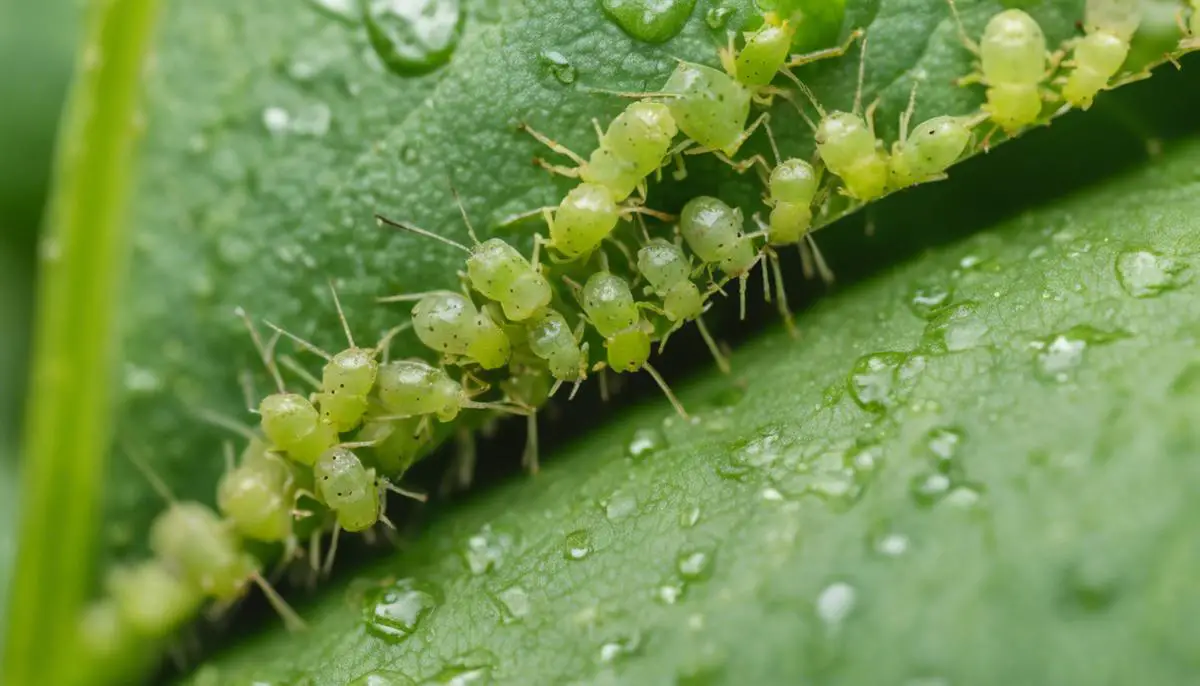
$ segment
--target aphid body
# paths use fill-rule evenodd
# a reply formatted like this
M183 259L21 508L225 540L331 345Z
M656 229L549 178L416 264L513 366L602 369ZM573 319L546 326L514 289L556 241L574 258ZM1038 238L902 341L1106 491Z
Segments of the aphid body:
M1046 40L1041 27L1029 14L1019 9L1004 10L990 18L978 45L968 37L958 17L953 0L948 0L955 17L963 43L980 57L979 72L960 80L960 84L979 83L985 84L987 101L983 108L997 125L1010 133L1037 122L1042 110L1041 85L1046 76L1047 67Z
M396 416L407 417L435 415L443 422L452 421L461 411L466 395L461 385L450 377L444 370L417 359L394 361L382 367L377 384L377 391L379 398L386 410Z
M586 346L581 346L562 314L552 309L548 309L526 323L528 346L535 356L546 362L549 372L556 381L568 383L577 382L585 378L588 363Z
M113 569L107 577L106 588L123 623L142 636L149 637L161 637L167 635L190 619L205 598L200 589L176 575L174 571L155 558L129 566L120 566Z
M692 199L685 205L681 214L679 226L682 235L689 248L706 264L719 267L723 273L732 278L745 277L757 261L757 254L751 238L745 235L741 210L729 206L717 198L709 196L699 196Z
M599 184L581 183L567 194L551 215L548 209L545 215L549 230L548 245L570 260L587 256L599 246L601 242L611 234L621 216L621 211L611 190Z
M356 437L356 442L371 444L375 464L384 475L398 476L404 473L416 460L422 447L427 443L426 432L420 430L420 419L415 417L404 419L376 419L369 413L363 425Z
M261 441L253 440L238 465L224 474L218 482L217 493L217 507L242 537L267 542L282 542L290 539L293 534L293 507L296 495L296 485L290 467L279 457L269 452Z
M1098 93L1109 86L1110 80L1118 73L1128 54L1131 40L1141 21L1141 0L1088 0L1085 11L1084 27L1086 35L1074 42L1074 49L1071 61L1068 66L1072 67L1063 85L1062 94L1068 104L1083 109L1089 108Z
M691 280L691 266L687 257L679 246L664 239L654 238L640 249L637 255L638 271L649 283L647 290L662 298L664 315L673 323L685 322L700 316L704 309L704 298L699 289Z
M457 293L443 291L426 294L417 302L412 311L413 327L419 339L428 347L449 356L461 356L477 363L484 369L496 369L507 364L511 354L511 343L505 333L485 311L481 311L466 297Z
M258 408L263 432L274 446L286 452L289 457L302 464L312 465L321 454L338 443L338 433L333 424L323 418L311 402L302 396L292 393L275 393L264 397Z
M646 177L660 167L678 130L669 107L661 103L640 101L631 104L613 120L600 138L600 143L586 162L580 166L579 175L584 182L607 187L618 202L628 197Z
M324 453L314 465L314 479L318 494L322 500L336 514L338 526L347 531L353 532L365 530L375 525L380 519L381 500L374 469L368 469L352 451L343 447L336 447Z
M809 162L796 158L792 158L783 161L772 170L768 183L768 199L772 208L768 223L767 239L769 245L782 246L798 243L808 232L812 223L812 205L819 188L820 174Z
M238 538L229 525L208 507L196 502L179 502L172 504L153 521L149 538L150 548L159 559L182 578L198 587L207 596L222 600L233 600L242 593L248 581L258 573L258 562L241 548Z
M730 156L736 153L745 139L746 122L749 116L752 93L729 74L700 64L680 62L662 88L663 92L673 96L664 100L680 130L687 136L705 148L718 151Z

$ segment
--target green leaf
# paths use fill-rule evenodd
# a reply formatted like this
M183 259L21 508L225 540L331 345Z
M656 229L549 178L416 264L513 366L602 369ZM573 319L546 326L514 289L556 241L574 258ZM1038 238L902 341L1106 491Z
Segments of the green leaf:
M105 447L111 438L111 364L116 355L117 311L130 236L124 212L136 137L139 79L154 26L157 4L151 0L116 0L91 7L77 77L58 145L55 192L51 202L39 279L36 339L21 479L20 548L14 569L3 665L5 683L61 682L62 663L46 663L46 646L70 646L89 587L95 549L94 515L101 497Z
M967 222L939 227L921 239L943 244L822 303L801 317L802 341L770 332L734 353L735 379L706 372L679 391L697 420L683 423L661 402L636 408L563 447L537 478L515 479L435 519L412 546L322 592L303 612L314 626L304 635L274 631L244 642L199 671L191 683L342 683L372 670L393 670L417 682L442 683L456 670L482 670L498 683L889 683L930 678L951 683L1182 683L1197 669L1194 578L1200 570L1192 529L1200 436L1193 414L1200 398L1200 285L1197 280L1200 140L1192 137L1116 178L972 234ZM896 221L881 219L874 242L856 236L858 259L893 250L915 215L899 213ZM946 194L972 190L960 182Z

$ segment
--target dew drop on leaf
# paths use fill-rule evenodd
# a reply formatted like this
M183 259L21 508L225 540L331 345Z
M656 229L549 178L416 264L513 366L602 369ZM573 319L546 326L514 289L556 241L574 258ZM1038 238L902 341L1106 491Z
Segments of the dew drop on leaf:
M651 43L662 43L677 35L684 27L695 6L695 0L600 0L601 6L606 16L633 38Z
M660 450L666 446L666 439L663 433L656 429L646 428L636 430L626 446L626 455L635 460L641 460Z
M872 547L875 552L886 557L898 557L904 554L908 551L910 544L908 537L904 534L892 532L878 537L875 540Z
M402 641L414 632L422 619L439 603L440 591L432 585L411 579L401 579L387 586L373 590L364 596L363 617L369 631L376 636L392 642Z
M365 0L364 21L371 46L384 65L393 72L402 76L414 76L430 72L449 61L460 39L464 17L458 0Z
M1119 254L1116 259L1116 272L1121 285L1128 294L1136 298L1149 298L1180 286L1180 274L1186 265L1178 261L1148 250L1128 250Z
M1047 380L1065 382L1070 378L1070 373L1082 363L1086 351L1090 346L1107 343L1126 337L1123 332L1103 331L1087 325L1079 325L1060 333L1053 334L1032 344L1035 354L1035 365L1040 377Z
M928 323L922 337L922 350L934 354L963 351L976 347L990 329L975 313L976 305L970 301L944 307L930 315Z
M577 77L577 70L561 52L550 50L540 52L540 60L547 65L550 72L556 80L565 85L573 84Z
M638 500L634 494L619 489L606 499L602 504L606 518L612 522L620 521L637 512L638 508Z
M401 672L393 670L378 670L364 674L349 681L345 686L411 686L415 683L409 676Z
M485 524L478 532L467 539L464 552L464 558L472 574L479 575L489 572L502 566L508 553L514 544L514 535L502 530L496 530L489 524Z
M839 627L846 619L853 610L857 601L857 593L853 586L845 582L838 581L831 584L824 588L817 597L815 607L817 617L828 627L832 629Z
M705 18L706 23L712 30L718 30L724 27L733 11L733 8L722 6L711 7L706 13Z
M949 491L952 485L951 478L945 474L937 471L917 475L910 481L910 495L917 505L921 507L930 507L942 499Z
M501 610L502 621L506 624L511 624L519 621L530 613L531 608L527 592L519 586L513 586L503 590L496 594L496 599Z
M917 316L923 319L929 319L939 310L950 303L953 296L953 289L943 284L933 283L920 283L912 286L908 298L908 304L911 311Z
M619 638L605 642L601 647L599 653L599 662L603 664L610 664L620 659L637 653L641 646L642 642L641 634L636 632L628 636Z
M711 576L712 568L712 554L706 551L693 550L681 552L678 556L676 562L676 569L682 579L688 582L693 582L706 580Z
M593 552L593 546L590 535L586 530L576 530L566 535L563 550L563 554L566 560L579 561L585 559Z
M882 413L900 403L898 395L901 389L901 368L909 358L906 354L897 352L880 352L863 356L856 361L847 379L847 387L856 403L866 411Z

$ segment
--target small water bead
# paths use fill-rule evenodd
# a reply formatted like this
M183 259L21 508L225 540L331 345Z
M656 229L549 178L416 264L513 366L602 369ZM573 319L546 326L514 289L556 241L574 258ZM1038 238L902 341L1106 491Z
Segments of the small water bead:
M411 686L415 683L408 675L398 671L392 670L379 670L367 673L355 678L346 684L346 686Z
M953 428L940 427L930 431L927 436L927 446L937 459L943 462L949 462L955 458L958 449L964 439L963 431Z
M909 360L908 354L897 352L880 352L866 355L856 361L847 379L847 388L858 405L865 410L881 414L900 403L899 394L902 385L901 369Z
M589 533L585 530L577 530L566 534L563 550L563 554L565 559L573 561L581 561L588 557L593 551L593 544Z
M548 66L550 72L556 80L565 85L569 85L575 82L577 75L577 70L561 52L550 50L543 50L539 56L542 62Z
M676 569L682 579L687 582L703 581L708 579L712 572L712 554L706 551L698 550L682 551L677 557Z
M464 17L458 0L364 0L363 19L371 45L386 67L398 75L413 76L427 73L448 62L453 54L461 36Z
M940 354L950 352L959 352L971 349L977 346L990 329L976 314L976 304L971 301L944 307L931 315L922 337L922 349L932 354Z
M950 491L952 484L950 476L941 472L932 472L915 476L910 483L910 495L919 507L930 507L940 501Z
M496 597L502 611L502 621L506 624L514 623L529 615L531 610L531 605L527 592L519 586L512 586L499 592Z
M696 0L600 0L601 7L608 18L633 38L650 43L662 43L677 35L684 27L694 8Z
M484 684L489 682L491 666L456 665L444 667L430 679L421 682L421 686L467 686Z
M479 575L501 568L508 554L515 544L515 537L508 532L495 530L488 524L483 526L478 533L468 538L464 552L464 557L472 574Z
M898 557L904 554L908 551L910 544L909 538L903 534L897 533L889 533L878 538L873 545L873 549L880 554L889 557Z
M1112 332L1100 330L1088 325L1079 325L1061 333L1053 334L1042 340L1033 342L1031 346L1037 351L1035 355L1035 366L1040 376L1048 380L1064 382L1070 378L1070 373L1082 363L1085 353L1089 346L1108 343L1125 337L1124 332Z
M674 605L682 598L685 592L685 588L683 584L679 582L671 582L673 583L664 584L655 589L654 595L656 600L666 605Z
M392 642L398 642L405 639L415 631L420 623L440 602L440 590L430 584L419 582L413 579L401 579L385 587L375 590L364 597L363 617L369 632L376 636Z
M701 508L698 506L693 506L689 508L686 508L680 517L680 524L687 528L692 528L697 524L701 516Z
M604 664L611 664L617 660L637 653L641 648L643 640L640 633L636 632L628 636L608 641L601 646L599 656L599 661Z
M853 586L845 582L838 581L829 585L822 590L816 600L815 609L818 618L830 629L836 629L840 627L852 612L857 602L857 593Z
M732 8L724 6L717 6L709 9L705 14L705 21L709 28L716 30L723 28L728 21L733 12Z
M666 437L663 432L655 428L638 428L626 445L625 452L628 457L636 461L640 461L661 450L667 445Z
M1176 288L1182 285L1181 273L1187 266L1181 262L1148 250L1126 250L1117 256L1115 266L1119 281L1123 289L1130 295L1136 298L1148 298Z
M639 505L637 497L631 492L619 490L615 492L602 503L605 515L609 521L614 522L622 520L636 513Z

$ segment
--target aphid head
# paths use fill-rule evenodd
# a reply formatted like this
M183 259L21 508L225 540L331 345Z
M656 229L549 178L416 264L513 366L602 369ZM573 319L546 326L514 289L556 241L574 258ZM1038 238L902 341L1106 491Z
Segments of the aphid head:
M1043 34L1039 24L1029 14L1022 10L1014 8L1002 11L994 15L986 25L982 39L983 43L990 42L997 45L1006 45L1019 46L1028 44L1032 40L1040 40L1044 42Z
M852 165L864 157L873 153L876 142L864 120L859 115L843 112L831 112L818 123L815 138L822 159L829 168L836 172Z
M607 338L605 343L608 365L618 373L639 371L645 365L649 358L651 350L651 343L649 335L640 327L632 327Z
M985 79L991 85L1010 83L1035 85L1041 81L1046 67L1046 44L1044 34L1035 20L1022 10L1010 9L997 14L989 21L980 44L981 62Z
M350 348L336 354L324 368L323 375L323 387L329 392L359 396L368 394L373 386L378 370L378 364L374 351L360 348Z
M769 181L769 192L772 200L806 204L810 204L815 196L819 187L820 175L812 165L806 161L798 158L792 158L783 161L772 170Z
M590 253L611 233L619 218L618 208L612 193L608 188L596 184L582 183L570 190L557 209L550 229L551 241L558 250L568 257L577 257Z
M615 118L602 138L600 149L606 149L619 159L632 161L635 171L643 176L657 168L679 129L667 105L657 102L639 101L631 104Z
M432 389L437 407L435 411L440 421L445 422L453 421L462 409L464 401L468 400L467 395L460 383L455 381L443 373L435 382Z
M311 433L319 420L318 412L309 401L300 395L288 393L278 393L266 396L261 402L259 408L262 428L267 437L274 445L285 449Z
M513 321L524 321L549 304L552 298L552 293L550 285L546 278L539 272L529 269L521 274L511 282L508 293L506 298L501 300L501 306L506 317Z

